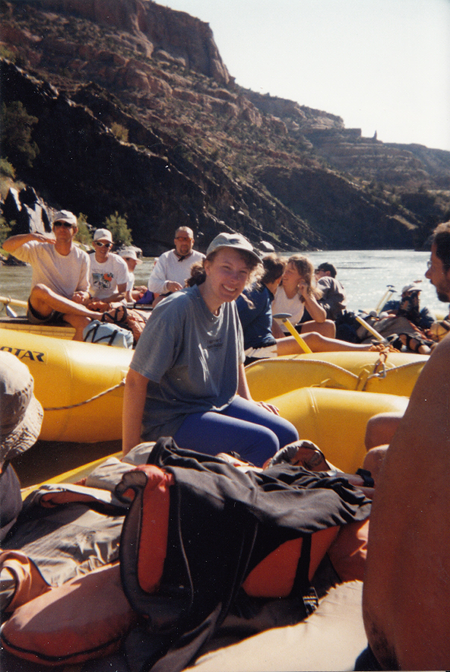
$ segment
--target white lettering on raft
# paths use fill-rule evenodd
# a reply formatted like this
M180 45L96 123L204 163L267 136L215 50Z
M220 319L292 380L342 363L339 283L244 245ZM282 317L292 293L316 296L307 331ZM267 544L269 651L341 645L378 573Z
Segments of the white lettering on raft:
M4 351L9 352L19 358L20 360L27 359L38 362L45 363L45 354L44 352L28 350L14 347L10 346L0 346L0 351Z

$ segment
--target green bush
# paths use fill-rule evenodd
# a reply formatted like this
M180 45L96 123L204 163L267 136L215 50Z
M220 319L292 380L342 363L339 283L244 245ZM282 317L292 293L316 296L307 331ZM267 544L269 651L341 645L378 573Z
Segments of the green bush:
M3 58L7 59L14 63L16 62L16 55L5 45L0 45L0 57Z
M88 246L92 245L92 235L89 227L87 223L87 217L82 213L80 213L77 218L78 220L78 231L75 237L75 240L83 245Z
M36 142L32 141L33 126L38 122L38 118L29 114L21 101L14 101L7 106L4 102L1 107L1 114L0 125L1 133L0 137L3 150L15 163L26 165L28 167L32 167L34 160L39 153L39 149Z
M132 245L132 233L128 226L126 216L120 216L117 211L114 214L107 217L104 223L104 227L110 231L115 244L127 246Z
M116 122L114 122L111 126L111 130L115 137L120 141L127 143L128 141L128 135L129 133L127 128Z
M16 177L16 172L13 166L8 160L7 158L0 157L0 175L11 178L13 181Z
M4 241L8 236L11 230L11 226L9 226L5 218L1 215L0 216L0 248L1 248Z

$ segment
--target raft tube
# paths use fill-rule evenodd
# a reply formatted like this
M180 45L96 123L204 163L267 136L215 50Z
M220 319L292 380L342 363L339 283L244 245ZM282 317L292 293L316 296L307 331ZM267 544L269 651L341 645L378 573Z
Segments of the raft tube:
M35 382L35 395L44 408L44 420L39 438L43 440L88 443L121 439L123 391L123 385L116 388L124 380L133 354L133 350L41 336L10 330L0 329L0 350L12 353L28 366ZM106 394L93 401L86 401L108 390Z
M405 412L409 398L393 395L314 387L304 387L270 399L270 403L274 404L279 410L282 417L292 422L297 429L300 439L313 441L323 452L327 460L346 473L355 473L358 468L362 466L366 452L364 441L367 422L374 415L384 412Z
M293 423L297 428L300 438L312 441L318 445L330 462L346 473L355 473L358 468L362 466L366 452L364 444L366 425L369 418L381 412L404 412L408 403L408 398L395 395L357 392L353 391L310 387L299 389L271 399L271 403L278 407L281 415ZM59 475L48 480L44 483L77 482L87 476L92 470L111 456L108 456ZM23 490L24 497L37 486L33 486ZM115 457L120 458L122 454L114 453Z
M246 367L247 380L253 398L258 401L266 401L271 398L299 388L313 386L369 392L410 396L416 381L423 367L428 360L428 356L405 353L389 353L386 359L382 358L378 352L365 351L361 352L335 352L315 353L265 359L253 363Z

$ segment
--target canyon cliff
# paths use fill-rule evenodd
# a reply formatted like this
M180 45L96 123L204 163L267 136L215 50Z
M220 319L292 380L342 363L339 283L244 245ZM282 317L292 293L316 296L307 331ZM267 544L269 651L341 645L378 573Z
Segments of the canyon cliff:
M2 98L6 107L19 101L36 120L32 138L40 151L29 166L18 157L14 165L20 179L33 187L52 207L63 207L86 215L88 222L97 228L114 211L126 217L136 243L147 254L156 254L170 246L176 226L184 223L194 229L199 247L204 248L219 230L239 230L256 243L266 239L280 249L413 247L422 244L435 223L450 217L450 153L418 146L385 144L374 138L363 138L359 129L346 129L340 117L276 97L262 96L238 86L222 61L209 24L146 0L2 0L1 7Z

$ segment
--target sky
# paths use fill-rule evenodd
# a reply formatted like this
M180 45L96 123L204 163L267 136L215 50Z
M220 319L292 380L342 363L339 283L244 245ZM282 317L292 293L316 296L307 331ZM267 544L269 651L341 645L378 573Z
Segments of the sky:
M361 128L363 137L372 137L377 131L377 138L383 142L416 143L450 151L450 0L157 0L158 4L189 13L210 24L223 61L238 84L254 91L295 101L302 105L335 114L343 119L346 128Z

